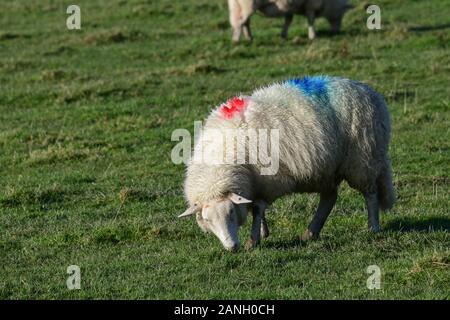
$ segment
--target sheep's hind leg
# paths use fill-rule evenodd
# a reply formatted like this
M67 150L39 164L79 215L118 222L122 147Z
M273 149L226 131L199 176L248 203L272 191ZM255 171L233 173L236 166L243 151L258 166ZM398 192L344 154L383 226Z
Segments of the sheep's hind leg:
M242 2L241 0L240 5L240 19L238 23L243 33L246 40L250 42L252 41L252 36L250 26L250 18L254 12L255 8L254 9L253 1L246 1Z
M301 238L304 241L312 240L313 239L317 239L324 224L334 206L336 202L337 196L337 190L320 194L320 200L318 208L307 230L306 229Z
M309 40L314 40L316 36L315 28L314 27L315 15L313 11L309 11L305 14L307 15L308 25L308 36Z
M368 226L370 231L374 232L378 232L381 230L379 222L379 207L377 194L376 192L372 192L370 193L365 193L364 196L368 212Z
M328 21L331 27L331 31L333 35L339 34L341 28L342 20L343 15L337 15L339 16L334 16L327 18Z
M243 32L244 36L247 41L251 42L253 38L252 37L251 29L250 28L250 19L249 17L243 25Z
M259 244L261 237L263 227L262 227L265 210L267 206L265 202L257 200L256 200L253 205L252 215L253 215L251 234L250 238L245 245L246 249L251 249L255 247ZM265 222L265 217L264 220Z
M229 6L229 15L230 23L232 27L232 40L233 42L237 42L239 41L242 29L241 18L241 9L238 2L233 0L229 0L228 2Z

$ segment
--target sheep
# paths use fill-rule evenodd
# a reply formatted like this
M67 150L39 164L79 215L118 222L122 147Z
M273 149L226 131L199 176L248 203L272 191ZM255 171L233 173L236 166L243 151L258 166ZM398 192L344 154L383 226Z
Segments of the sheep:
M388 158L388 147L390 136L390 119L386 104L382 96L366 84L345 78L325 76L305 76L261 88L253 92L251 96L239 96L214 109L207 119L201 134L194 145L193 156L187 164L184 192L190 207L180 217L195 215L201 230L215 234L227 250L235 250L239 247L238 228L243 225L250 211L253 217L250 239L246 243L246 248L253 248L269 234L265 217L265 209L278 198L291 193L319 193L321 200L310 224L301 237L305 241L316 239L336 202L338 186L344 180L364 196L368 214L368 228L374 232L380 231L379 218L379 209L388 210L393 206L395 199L390 162ZM228 162L222 163L211 162L209 157L202 158L206 150L221 150L236 155L238 147L234 143L230 149L223 148L224 140L218 138L220 133L230 129L239 131L251 128L261 128L279 131L279 144L270 145L271 154L278 149L279 159L278 170L272 174L261 174L264 160L249 164L247 157L257 149L246 140L239 142L246 145L245 163Z
M250 17L257 11L262 12L265 16L272 17L284 17L285 21L282 28L281 37L286 40L289 27L293 19L293 14L298 14L306 16L308 21L308 36L310 40L314 39L316 35L314 27L314 22L315 18L323 16L329 21L333 33L339 33L344 12L351 7L346 0L228 0L229 14L230 23L233 30L232 40L238 43L242 31L246 40L251 41L252 37L250 26Z

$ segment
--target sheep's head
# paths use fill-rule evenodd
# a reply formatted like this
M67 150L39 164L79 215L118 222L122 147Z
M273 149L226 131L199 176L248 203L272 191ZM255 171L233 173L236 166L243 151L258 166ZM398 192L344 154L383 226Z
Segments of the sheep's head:
M204 232L211 232L218 237L225 249L232 251L237 250L239 246L238 229L245 221L247 214L247 204L252 202L236 194L232 193L228 197L217 200L213 200L200 204L195 204L189 208L182 214L178 217L184 217L196 214L197 223Z

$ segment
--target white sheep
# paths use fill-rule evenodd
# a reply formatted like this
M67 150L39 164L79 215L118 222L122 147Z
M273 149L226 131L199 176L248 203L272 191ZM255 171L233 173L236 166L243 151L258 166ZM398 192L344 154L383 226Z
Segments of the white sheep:
M390 133L390 120L386 104L382 96L365 84L344 78L320 76L289 80L257 90L250 96L235 97L214 110L205 123L201 138L197 139L193 156L188 164L185 183L185 194L190 206L180 217L195 214L200 227L205 231L214 233L226 249L235 250L239 246L238 229L245 221L248 209L252 210L253 220L251 236L247 245L252 247L258 244L261 238L269 235L264 213L266 207L281 196L296 192L312 192L320 194L320 203L311 223L302 236L303 241L317 238L336 201L338 185L345 179L350 186L363 194L367 205L369 229L375 232L379 231L379 208L383 210L390 209L395 201L388 152ZM238 131L251 128L277 130L279 134L278 144L269 145L270 152L278 151L279 163L277 173L266 175L261 174L262 163L212 163L207 156L204 162L196 161L211 147L236 155L238 148L236 143L230 148L224 148L224 140L218 138L218 133L234 129ZM257 149L244 139L246 146L246 158Z
M338 33L340 30L342 18L346 10L350 8L346 0L228 0L230 22L233 32L232 40L236 42L240 40L241 31L243 32L246 39L251 41L252 37L250 27L250 18L257 10L269 17L284 17L285 19L281 34L281 38L287 38L288 29L293 19L293 15L297 14L306 16L308 21L308 36L311 41L316 37L314 26L315 17L325 17L329 22L334 33Z

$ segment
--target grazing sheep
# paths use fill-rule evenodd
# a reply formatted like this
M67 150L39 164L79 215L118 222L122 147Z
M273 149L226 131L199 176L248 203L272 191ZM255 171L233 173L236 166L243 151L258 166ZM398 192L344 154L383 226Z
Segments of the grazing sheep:
M390 135L390 122L387 107L382 96L365 84L344 78L320 76L289 80L257 90L250 96L235 97L213 111L206 121L202 134L195 144L193 157L188 164L185 185L185 194L190 206L180 217L196 214L198 224L205 231L213 232L220 240L226 249L233 250L239 247L238 227L244 223L248 210L252 210L253 220L251 236L246 245L252 247L269 234L265 218L265 208L282 195L297 192L312 192L320 194L319 206L308 228L303 234L302 240L316 239L336 202L338 185L345 179L350 186L363 194L368 212L368 226L371 231L379 231L379 209L386 210L391 208L395 199L392 183L391 168L388 158L388 146ZM224 140L218 139L218 133L231 129L246 129L250 128L276 129L279 133L278 145L270 145L270 152L279 152L279 164L277 172L267 175L261 174L262 161L255 164L221 163L204 162L195 161L208 146L223 151ZM246 140L246 158L257 149ZM237 144L225 151L229 153L237 153Z
M334 33L338 33L340 29L342 18L346 10L350 7L345 0L228 0L230 23L233 30L232 40L236 42L239 41L242 30L246 39L251 41L252 37L250 29L250 18L256 10L262 12L265 16L272 17L284 17L285 19L281 34L281 38L287 38L288 29L293 19L293 15L297 14L306 16L308 21L308 36L311 41L315 38L314 20L318 17L325 17L329 22Z

